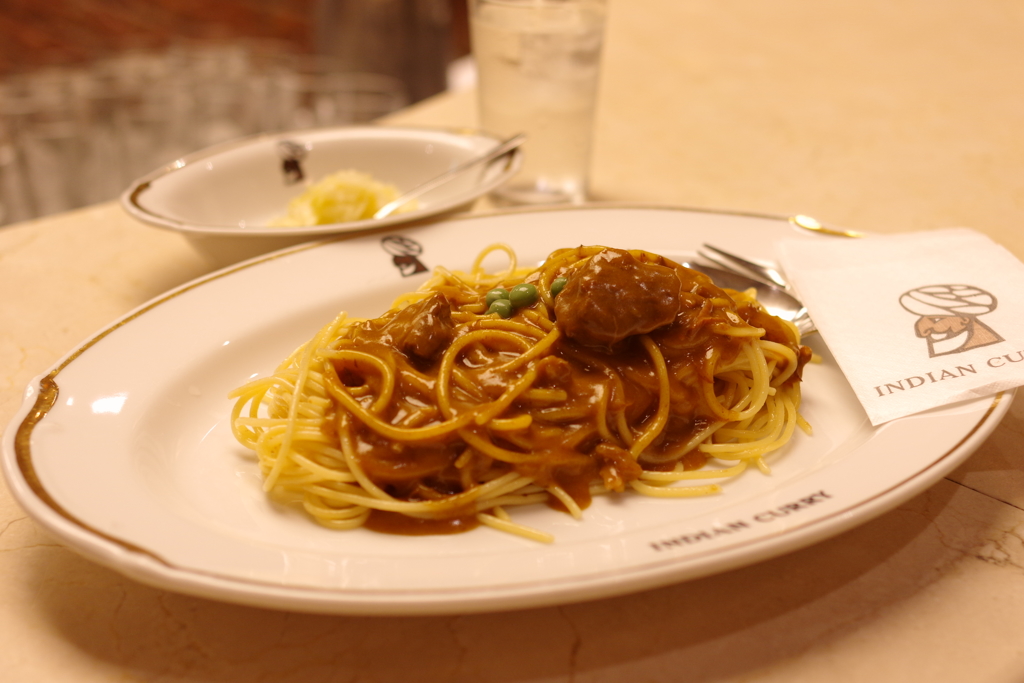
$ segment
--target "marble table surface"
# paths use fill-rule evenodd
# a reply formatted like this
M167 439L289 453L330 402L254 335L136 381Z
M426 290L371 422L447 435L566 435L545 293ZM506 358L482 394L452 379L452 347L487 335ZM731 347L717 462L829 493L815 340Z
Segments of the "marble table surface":
M1024 391L1001 424L965 464L922 494L870 522L814 546L741 569L630 596L516 612L432 617L347 617L302 614L225 604L149 588L82 558L38 528L0 483L0 669L9 681L209 681L500 682L707 681L767 683L901 681L1012 683L1024 678ZM963 225L978 229L1024 258L1024 94L1024 7L1011 0L971 3L966 0L834 3L664 0L612 0L593 162L593 196L601 201L807 215L850 228L890 233ZM0 229L0 428L12 419L27 383L84 338L142 302L212 269L179 235L143 226L109 203ZM448 93L391 116L385 123L437 126L476 125L474 92Z

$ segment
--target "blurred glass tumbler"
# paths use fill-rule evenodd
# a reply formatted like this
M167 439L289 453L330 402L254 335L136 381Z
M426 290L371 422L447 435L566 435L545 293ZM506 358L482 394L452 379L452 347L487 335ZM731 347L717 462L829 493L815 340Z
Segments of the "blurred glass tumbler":
M524 158L521 172L495 193L497 199L516 204L579 203L586 200L594 115L605 19L605 0L469 0L472 48L477 67L481 127L502 137L525 131Z

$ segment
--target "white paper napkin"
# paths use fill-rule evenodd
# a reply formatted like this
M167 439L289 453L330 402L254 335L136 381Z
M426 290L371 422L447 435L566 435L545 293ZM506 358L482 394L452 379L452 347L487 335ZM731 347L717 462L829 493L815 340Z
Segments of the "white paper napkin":
M989 395L1024 384L1024 265L1010 252L978 232L966 229L945 230L851 239L786 240L779 245L780 263L874 425L938 406Z

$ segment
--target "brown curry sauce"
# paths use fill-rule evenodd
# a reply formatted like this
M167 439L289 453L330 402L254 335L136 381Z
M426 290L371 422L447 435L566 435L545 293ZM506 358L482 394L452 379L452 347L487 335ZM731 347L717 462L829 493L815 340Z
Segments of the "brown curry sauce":
M466 490L491 468L507 471L513 467L542 486L558 484L583 508L590 504L590 483L600 479L609 490L620 490L644 470L671 470L680 460L686 469L699 469L707 458L697 450L678 455L678 446L714 421L699 388L700 380L709 380L711 358L722 364L736 357L743 342L721 333L725 326L749 325L764 329L766 338L794 348L802 366L811 355L781 322L756 305L739 305L705 275L649 253L606 249L566 273L569 282L555 300L554 319L563 332L533 386L564 391L568 399L550 407L516 400L501 417L530 413L533 423L519 434L489 433L488 437L503 448L531 455L524 462L510 465L476 453L460 459L469 446L456 435L414 446L392 443L364 427L358 429L357 459L369 478L401 500L435 500ZM399 382L386 418L396 425L406 418L403 407L430 405L440 356L457 335L452 305L442 292L359 326L349 339L352 348L388 355L398 370ZM597 432L596 407L603 392L610 392L608 412L623 410L634 431L656 412L660 387L649 357L637 337L646 333L659 347L668 364L672 397L670 422L636 462L621 443L610 443ZM366 526L377 531L406 534L458 533L478 526L472 509L462 509L441 520L421 520L394 513L372 511ZM487 369L487 359L467 356L466 362L483 398L496 399L511 380ZM349 387L372 381L372 376L351 363L335 364L340 376ZM470 396L453 393L453 408L459 411L475 407ZM558 417L581 412L584 418L565 419ZM511 319L528 322L520 310ZM549 506L564 509L552 495ZM474 431L486 432L486 426L473 426Z

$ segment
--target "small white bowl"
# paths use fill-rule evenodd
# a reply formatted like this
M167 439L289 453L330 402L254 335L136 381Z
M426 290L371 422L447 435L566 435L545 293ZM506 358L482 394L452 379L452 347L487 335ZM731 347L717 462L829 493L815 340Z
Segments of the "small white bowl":
M337 170L356 169L405 192L474 157L486 153L502 141L498 137L476 130L454 130L365 126L348 126L260 135L226 143L185 156L135 181L121 196L121 204L129 214L151 225L182 232L213 265L226 265L270 251L340 233L369 230L414 221L457 210L504 183L520 168L523 152L517 150L503 159L470 172L418 198L415 210L375 219L301 227L269 227L270 221L286 212L288 202L312 183ZM296 179L296 163L303 179Z

